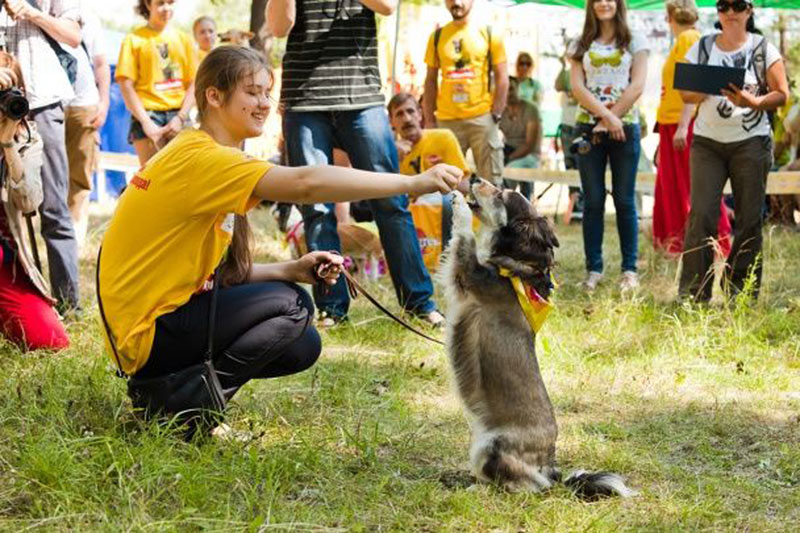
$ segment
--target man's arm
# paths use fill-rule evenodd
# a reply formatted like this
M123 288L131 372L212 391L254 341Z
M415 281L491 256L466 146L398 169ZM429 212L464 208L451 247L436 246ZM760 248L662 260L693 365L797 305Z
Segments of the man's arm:
M110 74L110 69L109 64L104 54L96 54L93 58L93 68L95 76L95 81L98 89L99 97L99 103L97 113L91 122L93 127L99 129L104 125L106 119L109 106Z
M363 5L374 12L384 16L388 16L394 13L397 7L397 0L359 0Z
M296 0L268 0L265 12L266 23L269 31L276 37L287 37L294 25L296 16Z
M436 128L436 123L435 113L438 88L438 68L434 67L428 66L424 85L423 108L424 119L426 128Z
M56 17L42 11L32 6L25 0L5 0L5 7L10 16L15 20L28 20L36 25L50 36L57 41L73 47L78 47L81 41L80 26L77 21Z
M492 115L501 115L506 106L509 83L507 67L506 62L494 65L495 89L495 93L492 108Z

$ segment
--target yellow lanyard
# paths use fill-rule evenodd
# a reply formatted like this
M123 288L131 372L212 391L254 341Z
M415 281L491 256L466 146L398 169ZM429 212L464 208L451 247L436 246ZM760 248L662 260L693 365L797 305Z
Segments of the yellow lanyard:
M553 307L554 307L550 300L546 300L538 293L534 287L523 282L518 276L514 276L510 270L506 268L499 268L499 274L509 279L515 292L524 315L534 333L538 333Z

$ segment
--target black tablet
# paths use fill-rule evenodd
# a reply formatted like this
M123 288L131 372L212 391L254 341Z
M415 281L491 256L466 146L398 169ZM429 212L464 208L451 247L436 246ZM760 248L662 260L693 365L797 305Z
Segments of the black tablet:
M674 80L674 89L720 96L721 89L727 88L730 83L740 88L744 87L745 69L741 68L728 67L682 63L677 63Z

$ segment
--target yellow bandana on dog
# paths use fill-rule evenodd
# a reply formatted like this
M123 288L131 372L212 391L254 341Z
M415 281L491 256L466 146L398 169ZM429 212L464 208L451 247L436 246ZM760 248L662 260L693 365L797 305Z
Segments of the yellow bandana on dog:
M534 333L538 333L554 305L550 301L543 298L534 287L523 282L519 277L514 275L508 268L499 268L499 274L509 279L515 292L524 315Z

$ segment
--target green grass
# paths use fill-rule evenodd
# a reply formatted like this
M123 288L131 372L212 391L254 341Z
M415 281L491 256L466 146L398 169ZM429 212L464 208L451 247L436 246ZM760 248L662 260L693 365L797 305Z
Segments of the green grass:
M580 228L560 226L557 308L538 337L538 356L559 420L558 460L563 468L608 469L622 473L641 494L640 498L582 503L561 486L546 494L508 494L488 486L468 487L459 481L466 466L469 430L449 387L444 351L400 329L362 300L355 302L351 324L324 333L324 354L312 370L294 377L248 384L233 401L228 421L236 428L253 432L248 443L184 443L157 425L144 425L133 419L122 381L113 376L94 314L93 259L82 264L88 318L68 326L73 345L62 354L22 354L8 344L0 345L3 368L0 380L0 530L47 530L540 531L677 531L797 531L800 520L800 244L797 233L772 228L767 231L765 287L757 306L724 306L720 300L705 308L675 304L676 263L652 253L649 241L641 239L643 288L636 297L620 297L613 276L591 297L575 287L584 275ZM261 257L282 255L265 213L258 213ZM607 273L616 272L619 259L613 221L606 230ZM382 300L397 307L386 279L376 289ZM86 258L93 258L102 228L97 219Z

